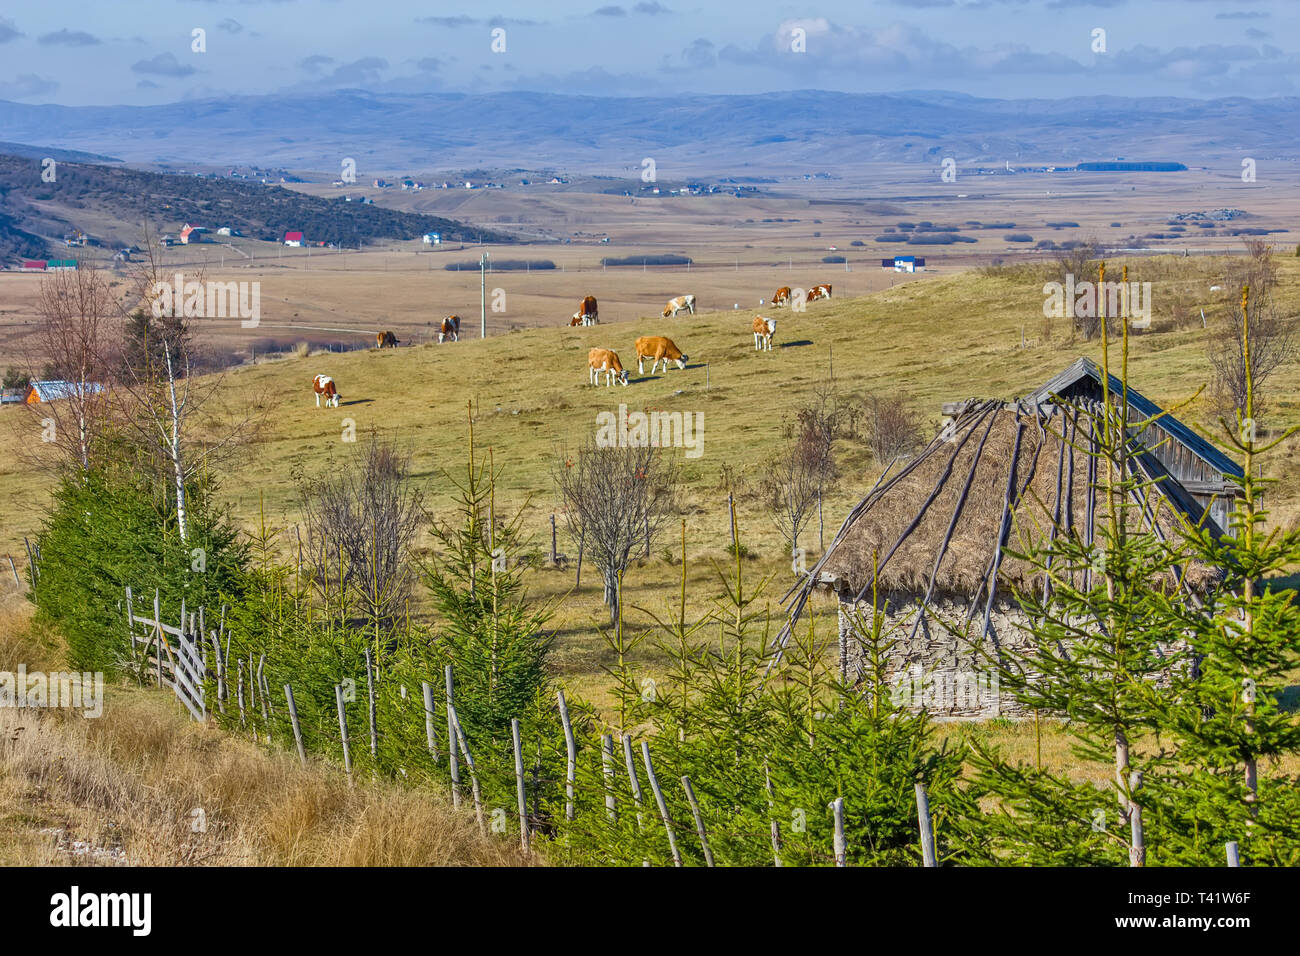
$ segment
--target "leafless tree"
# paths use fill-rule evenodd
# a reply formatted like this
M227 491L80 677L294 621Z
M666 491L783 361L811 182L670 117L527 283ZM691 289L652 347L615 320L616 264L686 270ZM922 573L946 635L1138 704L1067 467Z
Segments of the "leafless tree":
M795 409L793 427L809 458L809 466L817 479L816 508L820 549L824 549L824 501L826 493L833 488L838 476L834 454L834 443L841 431L840 420L844 407L833 385L825 384L815 390L812 401Z
M883 466L899 456L915 450L919 442L919 423L902 395L881 396L876 394L869 394L866 401L866 415L868 427L868 442L877 463Z
M632 554L641 549L648 549L677 507L678 468L669 454L647 444L607 448L597 446L593 437L572 456L560 453L553 467L553 475L563 506L568 530L576 542L579 538L603 577L605 603L609 610L611 627L617 623L619 611L619 579L629 565Z
M416 573L410 548L423 521L422 492L410 480L410 454L373 434L351 461L300 481L300 495L307 533L308 558L314 579L328 594L331 578L337 583L339 604L354 606L375 629L377 641L381 631L388 628L402 611Z
M80 269L54 272L44 278L36 299L39 322L31 356L32 379L42 375L37 369L49 369L56 378L66 383L55 400L34 405L33 410L40 418L41 441L25 443L21 447L35 449L34 459L56 468L84 472L90 470L102 448L102 441L110 424L110 397L116 337L117 302L103 273L92 264L84 264Z
M1059 250L1055 262L1058 279L1063 285L1070 285L1068 276L1073 276L1073 282L1075 286L1085 281L1095 283L1097 279L1096 261L1104 254L1104 249L1097 239L1087 239L1071 248ZM1077 302L1066 303L1073 317L1073 328L1088 342L1100 332L1100 320L1097 314L1097 304L1101 295L1100 290L1096 290L1090 315L1079 315L1076 311ZM1051 339L1050 325L1045 328L1046 337Z
M767 462L761 487L778 529L790 544L793 562L797 565L800 556L799 535L810 520L824 482L823 463L817 441L815 436L799 428L797 422L787 420L784 430L784 440L778 452Z
M1266 382L1278 368L1296 356L1294 316L1281 316L1274 297L1277 280L1277 268L1270 245L1260 240L1251 240L1246 243L1246 255L1228 271L1227 282L1230 288L1247 289L1247 301L1244 317L1239 303L1230 314L1217 319L1208 346L1208 355L1212 370L1211 392L1219 413L1229 415L1245 408L1247 372L1244 335L1248 323L1250 350L1250 371L1257 407Z
M131 288L123 305L128 324L142 322L158 337L157 348L145 348L140 361L122 361L120 387L114 393L124 421L159 464L173 490L177 514L177 525L182 544L188 540L190 524L186 484L213 458L242 444L256 428L257 417L252 410L257 404L245 401L223 402L224 375L195 376L199 348L196 336L181 308L167 310L160 307L160 289L171 277L164 276L160 244L147 231L142 246L142 258L130 271ZM172 302L176 304L182 290L174 290ZM203 281L192 274L187 281Z

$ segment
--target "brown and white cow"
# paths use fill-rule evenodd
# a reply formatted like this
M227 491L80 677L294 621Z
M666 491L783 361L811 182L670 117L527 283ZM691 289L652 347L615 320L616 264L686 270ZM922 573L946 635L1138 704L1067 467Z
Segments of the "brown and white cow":
M833 287L829 284L822 284L811 287L807 291L806 301L815 301L819 299L823 299L830 300L832 297L831 292Z
M575 321L570 324L593 325L599 324L597 301L594 296L588 295L583 298L579 309L575 314Z
M752 326L756 350L772 350L772 338L775 332L776 323L774 319L764 317L760 315L754 318Z
M334 382L330 377L323 374L317 374L313 380L313 388L316 395L316 405L320 408L322 395L325 399L325 407L338 407L341 397Z
M444 318L441 323L438 335L438 341L441 345L446 339L450 338L452 342L458 342L461 320L458 315L451 315Z
M399 342L392 331L382 331L377 334L377 347L381 349L387 347L396 348Z
M611 386L616 379L624 386L628 385L628 372L624 370L616 353L611 350L600 348L592 348L589 352L589 385L599 385L599 377L602 372L606 375L606 387Z
M662 312L663 317L674 317L681 311L689 311L690 315L695 315L695 307L696 297L692 294L685 294L669 300Z
M774 308L789 303L792 291L790 287L780 287L773 296L771 304Z
M670 361L675 362L679 369L685 369L689 358L680 351L670 338L658 336L643 336L634 341L637 354L639 374L644 374L643 361L646 357L652 358L652 365L651 374L654 374L661 360L666 373Z

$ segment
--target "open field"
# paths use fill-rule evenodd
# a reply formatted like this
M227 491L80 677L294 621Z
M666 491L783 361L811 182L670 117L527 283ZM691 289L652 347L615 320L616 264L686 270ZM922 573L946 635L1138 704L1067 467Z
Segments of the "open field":
M361 438L375 430L408 446L435 513L445 513L448 501L438 477L461 467L465 456L467 403L473 403L476 441L504 471L498 501L524 510L524 524L542 554L549 544L549 516L557 505L549 472L561 448L574 448L593 432L600 411L660 409L704 414L702 455L683 458L691 601L699 611L719 592L709 562L722 557L727 542L726 475L737 492L742 538L758 555L745 566L752 576L774 575L766 596L775 604L791 580L787 551L754 489L788 411L830 380L845 393L901 394L925 422L922 439L932 434L942 402L969 397L1011 397L1028 391L1082 355L1098 358L1098 345L1074 340L1060 321L1047 340L1042 313L1042 272L1013 269L938 277L858 298L812 303L803 315L778 309L775 347L770 354L753 351L749 310L710 312L668 320L645 316L584 328L525 329L479 341L290 359L232 369L224 387L234 401L253 401L265 415L265 429L223 476L221 491L237 522L252 528L263 505L269 522L285 529L298 520L296 479L319 473L354 454L357 446L342 439L349 419ZM1160 403L1185 400L1206 382L1209 371L1198 309L1217 316L1234 307L1232 292L1208 290L1223 279L1221 259L1130 259L1130 280L1153 281L1153 329L1133 339L1132 384ZM0 548L21 552L21 537L35 532L48 491L46 481L15 463L16 443L34 441L40 429L22 408L0 414ZM567 683L599 702L604 694L604 649L595 629L604 618L594 571L587 566L582 589L565 599L554 622L558 633L555 660ZM627 578L628 603L660 611L679 580L676 535L670 535ZM881 471L866 449L843 441L837 450L843 479L826 508L826 540ZM1293 441L1274 456L1268 472L1281 480L1269 496L1274 521L1294 521L1300 512L1300 443ZM646 333L668 333L690 357L689 367L653 377L636 374L632 341ZM1267 424L1278 427L1300 421L1300 369L1294 361L1273 379ZM631 368L630 387L592 388L587 385L586 352L594 344L616 349ZM1294 316L1300 297L1300 259L1280 258L1279 303ZM344 400L340 409L317 409L309 386L317 371L336 378ZM572 588L572 572L545 570L532 579L536 594L558 598ZM1206 422L1206 403L1200 399L1178 414L1191 422ZM574 299L571 275L545 276ZM574 557L577 546L562 535L559 549ZM803 542L817 552L815 523ZM646 623L643 612L631 610L634 627ZM1124 263L1112 260L1108 277Z

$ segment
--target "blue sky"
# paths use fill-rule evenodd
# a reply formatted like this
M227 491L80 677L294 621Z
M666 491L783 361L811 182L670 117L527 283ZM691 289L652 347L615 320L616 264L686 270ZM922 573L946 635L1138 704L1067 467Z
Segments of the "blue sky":
M1100 94L1214 97L1300 95L1300 0L873 0L814 2L655 0L492 4L346 0L62 0L41 6L8 4L0 17L0 98L29 103L148 105L192 98L348 88L404 92L527 90L605 95L661 95L684 92L739 93L800 88L859 92L940 89L994 97L1059 97ZM192 50L194 29L206 30L206 52ZM491 50L493 29L504 29L504 53ZM1104 30L1105 52L1095 51L1098 29Z

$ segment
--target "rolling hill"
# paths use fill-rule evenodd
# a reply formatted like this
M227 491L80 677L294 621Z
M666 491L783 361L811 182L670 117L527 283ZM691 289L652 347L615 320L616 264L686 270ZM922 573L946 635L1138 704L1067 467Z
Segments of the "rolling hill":
M54 182L43 182L41 161L33 158L0 154L0 263L12 263L15 258L41 256L75 228L104 243L139 243L139 222L148 219L166 231L188 222L215 228L226 225L249 237L274 241L290 230L302 231L310 240L354 246L376 239L412 239L434 230L450 240L509 242L510 236L437 216L403 212L371 204L316 197L281 187L209 177L172 175L81 162L57 161ZM84 226L88 219L109 224L97 232Z

